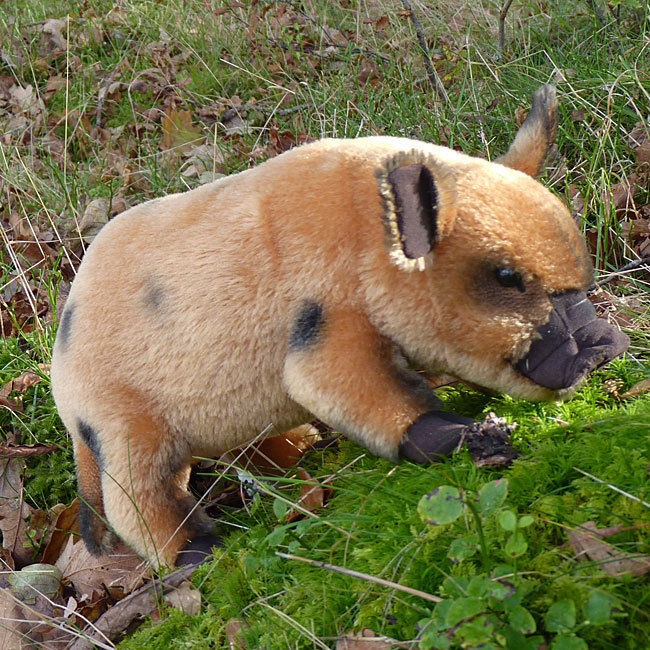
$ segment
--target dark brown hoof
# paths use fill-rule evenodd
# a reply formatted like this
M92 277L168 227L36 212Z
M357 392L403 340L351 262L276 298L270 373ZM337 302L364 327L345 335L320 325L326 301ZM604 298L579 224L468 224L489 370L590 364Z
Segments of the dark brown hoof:
M204 534L196 537L189 541L179 553L176 562L176 566L199 565L211 559L213 555L213 548L222 546L221 540L212 534Z

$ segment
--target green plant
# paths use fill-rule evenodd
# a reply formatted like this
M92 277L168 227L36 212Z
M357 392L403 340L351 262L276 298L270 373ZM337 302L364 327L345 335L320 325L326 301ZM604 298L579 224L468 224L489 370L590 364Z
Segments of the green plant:
M546 640L539 632L541 627L528 606L527 597L533 590L533 583L517 570L517 559L526 553L528 545L524 531L536 521L529 515L520 516L504 505L508 494L508 479L502 478L485 483L476 493L449 485L442 485L423 497L418 504L418 513L425 524L433 527L448 526L463 518L465 532L457 536L449 547L448 558L457 564L466 561L480 553L482 569L466 577L447 577L440 588L446 597L436 605L430 616L420 621L420 647L424 649L479 648L486 650L499 648L526 649L540 648ZM592 591L582 608L583 620L578 623L576 602L570 598L558 599L552 603L544 615L543 626L554 650L586 650L587 644L577 633L586 626L603 624L609 621L612 614L612 598L600 592ZM489 540L486 531L489 525L493 532ZM504 556L512 565L501 563Z

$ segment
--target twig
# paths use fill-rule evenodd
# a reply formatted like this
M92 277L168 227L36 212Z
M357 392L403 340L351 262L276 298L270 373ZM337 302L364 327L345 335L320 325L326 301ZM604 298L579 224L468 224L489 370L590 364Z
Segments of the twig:
M317 105L312 102L310 103L306 103L300 104L284 109L279 109L275 111L275 115L284 116L289 115L295 112L301 111L307 109L312 108L316 110L321 110L324 106L324 104ZM269 109L264 109L268 112Z
M616 270L600 278L597 284L601 286L610 282L611 280L624 273L641 269L650 270L650 256L647 256L631 262Z
M415 14L410 4L409 0L401 0L404 8L408 11L416 31L418 41L423 57L424 66L430 81L438 97L443 103L447 103L449 99L446 91L437 73L432 65L422 26L419 20Z
M311 559L284 553L276 551L276 555L282 558L290 560L303 562L316 567L321 568L352 577L371 582L413 595L426 600L437 603L442 601L443 599L434 595L401 585L397 583L367 574L342 567Z
M503 59L503 53L505 45L505 20L513 0L506 0L502 7L500 11L499 18L499 51L498 53L499 59Z
M614 491L624 496L641 504L647 508L650 508L650 503L646 502L635 496L611 484L606 482L591 474L575 466L572 468L587 477L603 485L605 485Z

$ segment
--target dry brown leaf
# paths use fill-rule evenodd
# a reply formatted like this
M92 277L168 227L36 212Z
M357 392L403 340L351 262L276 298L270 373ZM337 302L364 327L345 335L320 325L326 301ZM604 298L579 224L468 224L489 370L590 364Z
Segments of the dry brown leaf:
M39 374L31 370L25 371L18 377L9 381L0 391L0 398L9 398L11 393L23 393L33 386L41 382L42 378ZM44 364L39 365L44 372L49 372L49 367Z
M375 22L375 27L379 32L383 31L390 26L390 22L387 16L385 15L381 15Z
M184 153L187 160L183 165L181 171L181 175L185 177L198 177L200 183L209 182L224 175L225 169L224 163L225 159L223 154L220 149L208 144L204 143L193 147Z
M15 115L21 115L27 117L35 118L45 111L45 107L43 102L35 92L33 87L30 85L23 87L15 85L11 90L9 102Z
M163 151L172 150L179 152L184 152L199 144L203 139L202 132L192 124L192 117L190 111L186 110L181 110L171 109L166 112L161 121L163 133L160 146Z
M110 200L107 198L97 198L90 201L87 205L79 222L79 230L84 242L88 244L94 239L104 225L109 222Z
M22 472L24 468L24 462L20 459L0 459L1 473L0 478L0 531L2 535L2 546L11 552L16 566L23 566L31 562L33 554L33 548L27 532L27 521L33 512L31 508L24 500Z
M571 114L571 120L574 122L580 122L585 121L587 115L587 111L586 110L581 108L582 109L577 109L572 111Z
M22 403L19 399L9 399L0 397L0 406L4 407L15 413L22 413L24 409ZM9 336L13 330L9 326L9 331L5 334L4 320L3 318L3 336Z
M293 467L307 450L311 449L321 438L320 434L316 428L308 424L302 425L282 434L266 438L244 450L242 454L246 461L259 469L267 469L271 471L275 469Z
M307 143L314 139L306 134L300 134L297 136L292 132L287 130L280 132L276 127L271 127L269 130L269 144L271 147L273 154L277 155L294 147L300 145Z
M33 647L32 642L28 636L36 621L30 618L28 610L13 595L9 589L0 589L0 647L4 650L25 650L28 648Z
M369 629L362 629L358 634L349 633L337 640L336 646L336 650L390 650L394 647L394 643L393 639L378 635L373 631Z
M619 396L622 399L627 399L639 396L650 392L650 379L646 379L639 382L632 386L629 390Z
M62 549L60 555L55 564L64 573L64 579L73 585L79 600L85 598L90 601L96 600L106 589L110 589L113 594L117 588L122 594L130 593L150 574L149 570L144 569L142 560L123 544L119 542L111 554L97 557L90 554L84 543L71 534Z
M201 592L193 586L190 582L186 580L173 590L168 593L165 597L166 603L170 606L178 609L190 616L195 616L199 614L201 609Z
M79 534L78 521L78 512L79 500L78 498L73 501L71 505L60 510L55 520L52 532L43 552L42 560L44 563L55 564L59 558L70 537Z
M636 209L635 198L640 192L639 176L635 174L631 174L628 178L612 186L609 193L603 192L603 201L608 210L612 205L619 216L625 215L628 211L635 213Z
M298 502L302 509L310 512L314 512L323 507L331 495L332 490L320 484L312 485L317 482L309 473L302 469L298 470L298 478L305 482L301 487L301 496ZM291 522L300 519L305 516L303 512L293 509L286 514L285 522Z
M245 620L241 618L230 618L225 625L225 632L228 642L230 650L247 650L247 646L243 636L243 634L247 627L247 624Z
M55 620L61 611L57 603L42 595L37 596L34 604L27 605L18 599L10 589L0 589L0 649L5 650L32 650L36 648L59 648L67 646L60 639L70 640L71 636L60 621ZM47 641L60 641L55 645L48 645Z
M640 576L650 572L650 556L636 556L622 551L610 544L602 540L603 535L617 533L617 529L609 529L599 530L593 521L588 521L581 526L568 532L569 542L578 559L588 559L598 564L603 571L611 576L631 575Z
M650 166L650 139L639 146L636 150L636 162L639 167L644 166Z
M90 627L85 630L86 638L79 637L74 643L68 646L68 650L90 650L95 647L89 639L95 638L115 640L121 638L127 629L131 629L134 622L152 614L158 607L161 595L168 593L183 582L189 579L195 570L197 566L187 566L177 570L161 579L156 580L140 588L126 597L107 611Z
M49 99L53 95L59 90L65 88L67 84L67 82L65 78L59 75L52 75L48 80L45 88L43 92L44 99Z
M42 55L56 53L67 50L67 39L63 36L63 32L66 31L67 23L66 19L49 19L43 24L42 29L44 36L42 41L40 50Z
M240 135L245 133L249 130L249 125L238 112L233 109L230 109L225 112L221 120L221 123L226 136Z

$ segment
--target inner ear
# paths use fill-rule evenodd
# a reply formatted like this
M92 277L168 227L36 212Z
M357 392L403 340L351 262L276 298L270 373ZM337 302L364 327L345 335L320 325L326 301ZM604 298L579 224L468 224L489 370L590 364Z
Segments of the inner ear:
M399 166L388 173L388 181L393 191L398 227L404 255L410 259L417 259L423 257L432 251L437 236L438 192L432 172L424 164L416 163Z

